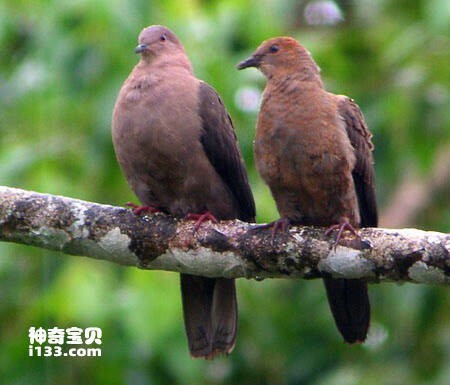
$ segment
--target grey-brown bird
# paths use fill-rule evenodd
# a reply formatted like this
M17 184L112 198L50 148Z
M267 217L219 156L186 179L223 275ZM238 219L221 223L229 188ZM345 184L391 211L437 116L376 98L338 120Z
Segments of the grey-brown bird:
M189 60L181 43L174 33L163 26L154 25L143 29L139 36L135 52L140 54L140 60L122 86L114 108L112 126L113 141L118 161L129 184L142 204L180 218L192 214L204 214L201 218L211 215L219 219L238 219L254 222L255 208L244 165L231 120L219 96L211 86L195 77ZM194 357L212 358L219 353L230 353L234 347L237 327L237 300L234 280L221 278L214 279L181 274L181 287L184 319L190 353Z
M329 230L338 229L337 244L344 229L355 231L354 227L377 227L377 211L375 197L371 136L359 107L348 97L327 92L324 88L320 75L320 71L309 52L294 39L289 37L276 37L263 42L250 58L238 64L238 69L256 67L268 78L256 127L255 153L256 163L261 175L270 188L282 219L273 223L273 231L290 224L329 226ZM366 281L356 279L348 280L325 277L324 281L331 309L338 328L347 343L364 342L368 331L370 319L370 306Z

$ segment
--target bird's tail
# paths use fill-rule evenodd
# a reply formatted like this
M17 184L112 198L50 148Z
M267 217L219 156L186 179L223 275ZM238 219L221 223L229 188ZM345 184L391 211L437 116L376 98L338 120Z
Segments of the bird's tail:
M208 278L184 274L180 274L184 320L190 353L192 357L198 357L210 359L221 353L227 354L231 352L234 347L237 327L237 304L235 282L233 279L218 278Z
M348 343L364 342L366 338L370 322L370 305L367 284L364 280L354 279L334 279L327 276L324 281L325 286L330 307L336 324L345 341Z

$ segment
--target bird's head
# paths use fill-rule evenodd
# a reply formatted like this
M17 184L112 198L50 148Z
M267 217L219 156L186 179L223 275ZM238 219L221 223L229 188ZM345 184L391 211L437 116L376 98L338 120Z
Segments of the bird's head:
M174 33L166 27L159 25L153 25L143 29L139 35L138 40L138 44L134 52L140 54L143 60L148 61L153 61L160 57L172 57L176 55L180 55L185 56L184 48L180 41Z
M276 37L264 41L249 58L239 63L236 68L240 70L249 67L257 67L268 79L278 75L288 75L294 73L304 74L305 81L309 77L315 77L320 76L320 70L307 50L294 39L290 37Z

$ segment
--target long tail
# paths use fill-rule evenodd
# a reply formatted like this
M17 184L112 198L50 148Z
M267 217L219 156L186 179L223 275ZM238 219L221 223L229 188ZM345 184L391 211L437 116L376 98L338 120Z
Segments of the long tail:
M235 284L234 279L214 278L208 278L184 274L180 275L184 320L190 353L192 357L213 358L219 353L229 354L234 348L237 326L237 304Z
M370 305L367 284L365 281L357 279L334 279L326 277L324 281L330 307L336 324L345 341L349 343L363 342L366 338L370 322Z

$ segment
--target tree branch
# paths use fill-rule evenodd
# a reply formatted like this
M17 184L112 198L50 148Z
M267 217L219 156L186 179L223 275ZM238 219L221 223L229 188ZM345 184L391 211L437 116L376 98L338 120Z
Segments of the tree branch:
M350 236L342 240L342 245L333 248L333 237L324 236L324 229L311 227L292 227L288 233L278 234L273 245L270 239L270 229L251 229L252 225L237 220L221 222L217 224L206 223L194 234L192 221L178 220L160 213L141 217L137 217L128 209L0 186L0 240L19 243L54 250L59 250L67 254L86 256L144 269L165 270L215 277L237 278L242 277L261 279L269 277L316 278L329 274L341 278L364 278L371 282L390 281L450 285L450 234L410 229L361 229L361 239Z

